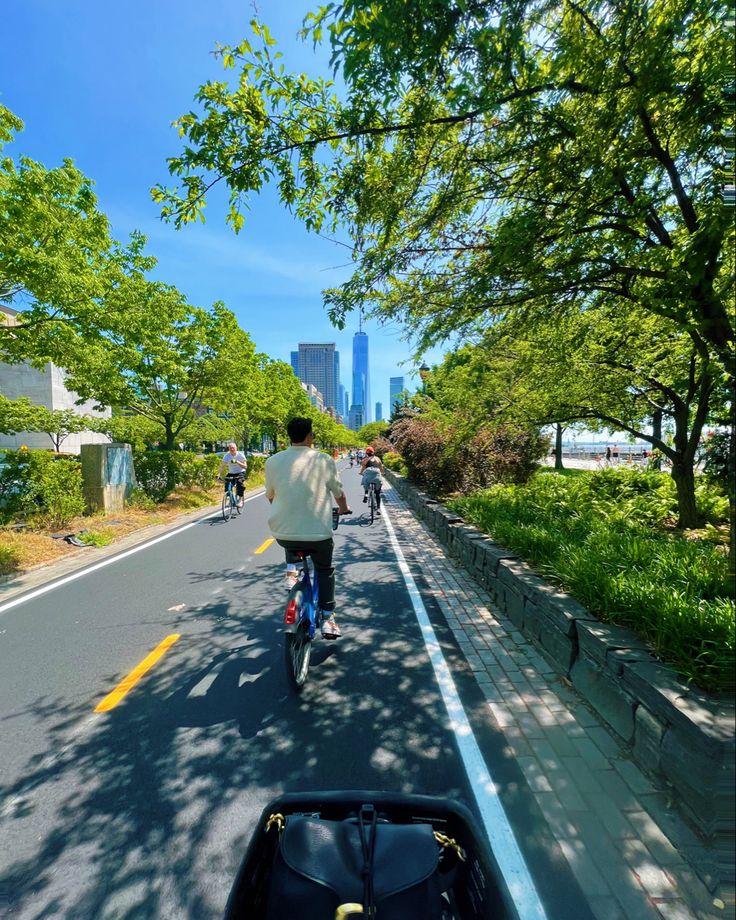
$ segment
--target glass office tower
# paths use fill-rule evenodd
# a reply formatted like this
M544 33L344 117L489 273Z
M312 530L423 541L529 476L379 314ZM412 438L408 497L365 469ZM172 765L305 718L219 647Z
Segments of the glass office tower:
M405 381L403 376L399 376L395 377L390 377L390 408L389 415L392 417L396 409L396 403L401 401L401 395L405 389Z
M350 413L351 419L357 427L370 422L370 389L369 366L369 354L368 337L366 333L359 331L354 334L353 345L353 382L352 403Z
M339 358L335 348L335 343L299 343L298 350L298 370L297 374L302 383L314 385L323 395L325 407L333 409L335 412L339 412L338 392Z

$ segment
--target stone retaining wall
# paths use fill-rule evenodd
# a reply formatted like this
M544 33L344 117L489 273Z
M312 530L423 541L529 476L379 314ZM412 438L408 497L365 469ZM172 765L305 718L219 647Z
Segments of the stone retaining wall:
M505 615L538 645L628 747L635 761L648 773L668 783L676 793L674 797L685 817L721 854L732 853L736 828L736 789L733 697L712 697L686 685L673 670L654 659L643 640L627 629L604 624L568 595L545 582L526 563L397 474L387 471L387 478L417 516L437 535L448 550L485 588Z

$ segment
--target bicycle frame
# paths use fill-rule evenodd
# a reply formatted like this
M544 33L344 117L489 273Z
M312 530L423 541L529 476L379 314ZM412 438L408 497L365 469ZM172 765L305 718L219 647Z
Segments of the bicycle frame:
M284 616L284 631L288 633L296 633L301 622L308 621L310 640L314 638L320 620L319 611L318 585L316 575L309 563L309 558L306 554L302 556L302 567L301 576L292 591L294 595L288 602ZM297 596L300 590L302 594L301 606L297 601Z

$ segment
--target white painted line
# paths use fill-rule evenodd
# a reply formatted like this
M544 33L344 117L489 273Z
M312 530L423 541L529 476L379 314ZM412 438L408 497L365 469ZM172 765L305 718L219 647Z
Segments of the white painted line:
M525 861L496 790L495 785L484 760L461 701L448 665L444 658L421 596L399 544L386 507L383 516L396 557L412 603L447 711L465 769L482 818L490 845L518 913L519 920L546 920L546 914Z
M20 596L0 606L0 614L21 604L41 596L55 589L121 560L161 542L171 538L198 524L219 517L219 513L205 516L153 539L137 545L130 549L83 569L78 570L58 580L47 584L26 594ZM266 492L260 492L244 500L248 502L260 498Z

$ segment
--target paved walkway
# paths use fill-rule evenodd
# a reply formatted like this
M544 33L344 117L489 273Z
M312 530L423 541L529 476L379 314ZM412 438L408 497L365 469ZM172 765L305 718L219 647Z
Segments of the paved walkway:
M667 807L666 791L655 786L637 767L601 721L535 647L495 606L467 571L450 559L436 537L417 520L393 488L386 484L385 497L407 560L421 565L423 576L466 658L505 739L597 918L608 920L707 920L734 916L732 896L709 891L672 841L676 840L692 857L703 859L706 853L681 819Z

